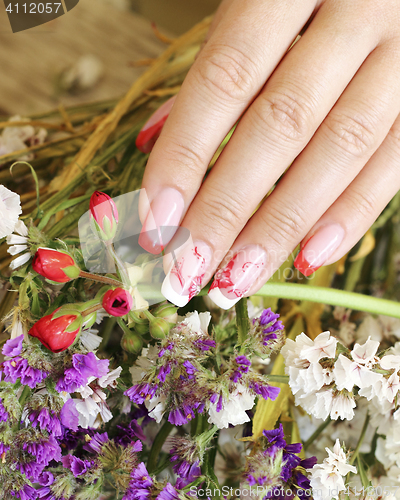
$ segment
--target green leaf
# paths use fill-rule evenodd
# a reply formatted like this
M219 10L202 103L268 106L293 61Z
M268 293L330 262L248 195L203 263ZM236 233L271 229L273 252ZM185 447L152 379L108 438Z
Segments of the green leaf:
M24 164L28 166L31 170L33 178L34 178L36 190L37 206L37 217L39 214L40 199L39 188L39 183L37 175L34 169L28 162L23 161L19 160L21 161L14 162L10 167L10 171L12 174L12 170L15 165L20 164Z

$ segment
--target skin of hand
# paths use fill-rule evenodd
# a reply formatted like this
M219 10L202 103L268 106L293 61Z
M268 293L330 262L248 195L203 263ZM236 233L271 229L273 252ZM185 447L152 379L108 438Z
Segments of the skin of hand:
M147 164L143 185L149 201L140 204L140 215L143 222L142 246L150 251L158 246L145 235L164 226L180 225L190 231L191 240L181 247L169 267L162 291L167 298L179 306L185 305L215 273L209 296L219 307L228 308L243 296L250 296L265 283L300 243L300 251L295 261L296 268L307 276L323 265L333 263L344 255L358 242L400 187L400 0L224 0L214 19L208 38L184 82ZM204 175L215 152L236 121L237 126L231 139L204 182ZM288 51L296 37L303 30L300 40ZM165 234L163 244L167 244L173 234ZM276 188L264 199L276 182Z

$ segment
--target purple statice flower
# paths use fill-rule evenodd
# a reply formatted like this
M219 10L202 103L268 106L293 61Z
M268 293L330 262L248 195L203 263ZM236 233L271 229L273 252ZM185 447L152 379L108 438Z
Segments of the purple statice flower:
M166 379L166 376L171 372L171 368L172 368L171 364L165 364L167 365L162 365L159 370L157 377L161 383L164 383Z
M42 486L50 486L54 481L54 477L52 473L48 471L43 471L39 477L38 479L38 483Z
M190 379L194 378L194 374L198 371L197 368L189 361L187 360L182 363L188 375L189 380Z
M60 417L62 425L67 428L73 431L77 431L79 423L79 413L75 405L75 401L69 398L63 406L60 413Z
M58 415L53 411L50 412L45 406L39 411L33 411L29 414L29 418L31 421L33 428L39 425L41 429L47 430L49 434L51 434L56 437L62 435L61 423Z
M131 474L131 478L129 486L122 500L149 500L151 496L151 492L153 485L153 481L148 472L146 468L144 463L142 462L133 470Z
M18 499L23 500L35 500L37 497L37 490L31 486L27 484L25 484L19 491L15 491L15 490L9 492L12 496Z
M41 500L58 500L54 495L50 489L50 488L46 486L47 487L40 488L36 490L37 492L37 498Z
M207 338L203 338L205 339L198 339L193 342L194 346L203 351L207 351L211 349L216 347L216 343L214 340Z
M32 460L28 462L22 462L22 461L16 464L16 468L29 479L33 482L37 482L38 478L42 472L45 466L44 464L41 464L35 461L36 460Z
M0 397L0 422L3 421L7 421L9 417L9 415L4 406L2 403L2 399Z
M86 354L74 354L72 360L73 366L83 377L87 381L91 377L100 378L108 373L109 361L108 359L98 359L93 352L90 352Z
M161 492L157 495L156 500L178 500L179 498L177 490L168 482Z
M268 399L275 400L278 396L280 392L280 388L268 385L263 385L257 382L252 382L249 384L249 388L262 397L263 399L268 400Z
M279 428L270 430L264 430L263 433L263 437L264 435L267 439L269 444L269 450L272 447L277 450L280 449L284 449L286 445L287 444L285 439L284 438L284 433L282 424L280 424Z
M101 433L103 434L97 433L91 437L91 440L84 445L83 448L86 451L98 453L101 453L102 446L107 442L109 441L109 438L107 432Z
M138 438L139 440L144 441L146 440L146 437L141 426L138 424L136 419L132 419L129 424L123 425L116 425L119 430L118 435L114 439L114 441L124 447L127 447L133 441Z
M0 442L0 456L7 452L10 448L11 447L6 445L2 442Z
M61 457L61 449L55 438L51 434L46 438L42 439L38 442L28 442L23 444L22 448L26 451L34 456L37 463L42 464L46 467L51 460L60 461Z
M12 359L4 361L3 366L3 372L5 376L4 381L15 383L18 378L20 378L23 385L28 385L32 389L34 389L38 383L42 382L47 376L48 374L41 370L29 366L28 361L20 356L17 356Z
M237 383L238 381L242 376L244 374L248 372L251 365L251 361L245 356L244 355L240 355L235 358L236 368L230 378L233 382Z
M24 336L23 334L15 338L7 340L5 344L2 349L2 353L4 356L13 357L18 356L21 354L22 350L22 344Z
M58 392L63 392L72 393L76 391L76 389L86 384L87 380L80 372L73 367L72 367L65 370L64 374L57 382L55 387Z
M217 404L216 409L217 412L220 412L222 410L223 406L223 396L224 395L220 394Z
M173 348L174 347L172 343L170 343L165 346L166 347L161 348L158 354L158 357L162 357L165 353L168 350L170 350L170 352Z
M171 457L170 460L173 464L173 469L182 481L179 482L180 486L176 485L180 489L194 481L198 477L201 475L200 462L197 443L193 440L182 437L174 437L170 439L172 445L170 452Z
M281 322L277 321L280 316L279 314L275 313L272 312L271 308L270 308L263 310L263 311L258 319L260 325L264 326L269 324L276 325L277 323L278 328L276 329L282 329L284 328L280 328ZM256 321L258 320L253 320L253 324Z
M79 458L69 454L61 458L61 461L64 467L70 469L74 476L78 477L86 473L92 466L93 462L87 460L83 460Z
M168 418L168 421L172 424L178 426L184 425L194 418L194 409L192 409L190 405L184 404L180 407L178 407L170 411Z
M132 387L123 393L128 396L131 401L137 404L141 404L150 399L154 396L158 388L158 384L140 383L142 384L137 384Z
M279 347L279 341L278 337L283 339L281 331L284 330L284 325L278 319L280 314L273 313L271 309L269 308L264 310L261 314L259 318L253 320L253 329L257 336L258 336L259 340L264 347Z

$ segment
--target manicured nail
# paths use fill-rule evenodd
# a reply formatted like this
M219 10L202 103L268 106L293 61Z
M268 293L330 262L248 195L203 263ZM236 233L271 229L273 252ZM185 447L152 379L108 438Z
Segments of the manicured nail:
M177 306L182 307L188 303L201 289L205 273L211 260L212 254L210 247L206 243L199 241L195 241L184 249L175 260L165 278L161 290L162 294L171 302Z
M150 253L157 254L161 252L173 237L179 225L183 213L184 205L184 201L180 192L172 188L164 188L151 204L149 213L146 218L140 233L138 241L141 247Z
M309 276L325 263L339 246L344 238L345 232L343 228L338 224L331 224L322 227L307 241L301 249L294 262L294 266L305 276Z
M217 272L208 294L215 304L223 309L229 309L247 293L264 270L267 262L267 253L260 247L255 245L251 245L244 248L235 255L225 267Z
M166 120L168 117L176 99L176 95L169 99L156 110L145 124L138 135L136 141L136 147L144 153L150 153L161 132Z

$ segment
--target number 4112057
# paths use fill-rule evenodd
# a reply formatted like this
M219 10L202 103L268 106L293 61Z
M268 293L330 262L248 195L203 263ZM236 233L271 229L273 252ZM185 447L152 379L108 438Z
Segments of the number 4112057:
M25 3L19 6L18 3L14 5L14 12L13 10L13 6L10 2L5 10L10 13L32 13L32 14L37 13L41 14L46 12L47 13L57 13L57 12L61 5L61 3L54 3L31 3L29 4Z

